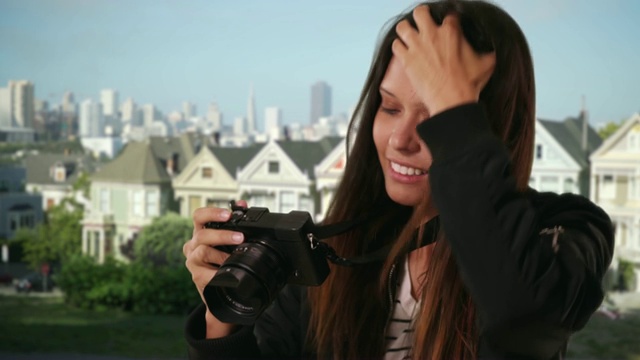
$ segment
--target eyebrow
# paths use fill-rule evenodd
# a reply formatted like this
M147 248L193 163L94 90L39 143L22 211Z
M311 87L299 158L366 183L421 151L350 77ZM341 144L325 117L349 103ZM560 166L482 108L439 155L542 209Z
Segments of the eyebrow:
M418 111L426 114L430 114L429 110L428 109L422 102L418 103L416 107L418 110ZM390 91L380 86L379 88L380 92L383 92L388 95L396 99L397 99L397 96Z

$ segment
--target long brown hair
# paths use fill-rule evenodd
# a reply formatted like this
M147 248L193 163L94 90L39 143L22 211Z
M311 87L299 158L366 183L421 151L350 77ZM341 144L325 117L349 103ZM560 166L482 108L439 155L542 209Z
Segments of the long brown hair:
M388 286L390 268L406 255L406 250L423 218L424 204L413 209L395 203L386 195L383 174L372 137L373 122L381 102L379 87L392 56L391 44L396 37L395 25L404 18L416 26L409 11L389 22L380 40L350 126L348 139L354 139L342 179L325 219L326 223L341 222L375 209L383 209L382 214L365 226L329 240L339 255L348 257L360 255L390 243L394 244L386 262L351 268L332 266L332 273L322 286L309 289L311 316L309 330L309 346L322 357L345 358L380 358L384 356L384 335L391 303L385 290ZM526 189L531 172L535 115L534 82L532 62L526 39L513 19L498 7L483 1L451 1L427 2L434 21L439 25L448 13L454 12L459 15L464 36L474 49L479 52L496 51L496 66L492 77L480 94L492 130L505 144L511 156L512 170L518 189ZM429 262L421 291L421 308L416 318L412 357L417 358L455 358L459 359L476 358L477 335L475 307L465 288L443 231L439 231L431 258L439 260Z

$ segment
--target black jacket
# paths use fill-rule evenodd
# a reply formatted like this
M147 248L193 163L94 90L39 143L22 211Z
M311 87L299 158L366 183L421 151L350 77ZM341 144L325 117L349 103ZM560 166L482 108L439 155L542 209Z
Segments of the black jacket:
M445 111L418 125L418 132L432 153L433 161L429 174L433 198L464 281L478 309L480 329L479 358L518 358L545 359L562 358L570 335L584 326L603 299L602 279L610 264L613 251L613 227L607 214L584 197L570 194L539 193L533 190L523 193L517 192L510 171L510 160L505 146L490 130L481 105L468 104ZM204 304L195 310L187 321L186 330L190 359L203 359L237 357L311 357L303 347L309 315L305 288L288 285L268 310L259 318L254 327L243 327L224 339L205 340Z

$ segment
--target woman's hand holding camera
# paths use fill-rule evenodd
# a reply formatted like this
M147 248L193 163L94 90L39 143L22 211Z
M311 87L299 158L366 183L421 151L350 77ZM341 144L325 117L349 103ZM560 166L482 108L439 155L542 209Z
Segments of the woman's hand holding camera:
M191 273L193 281L204 303L203 290L216 273L220 265L228 258L229 254L215 248L215 246L226 245L236 245L244 241L243 233L226 230L205 229L204 224L208 222L224 222L229 220L231 213L228 209L218 208L198 208L193 215L193 222L194 228L192 238L183 245L183 252L186 258L186 266ZM206 314L207 331L206 338L217 338L229 335L236 325L221 322L207 309ZM247 206L246 201L237 201L238 205Z

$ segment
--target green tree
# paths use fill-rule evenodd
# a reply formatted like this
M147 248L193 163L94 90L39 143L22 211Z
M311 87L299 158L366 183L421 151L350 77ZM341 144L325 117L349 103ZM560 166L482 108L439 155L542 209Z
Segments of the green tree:
M16 236L16 240L22 244L23 250L23 261L27 262L29 266L37 270L44 263L53 263L62 262L70 257L81 253L82 239L82 227L81 222L84 211L83 205L72 198L67 196L58 204L47 210L45 224L38 225L35 229L20 231ZM80 178L72 188L82 191L88 186L88 180Z
M50 263L56 259L54 252L52 250L53 247L52 242L47 235L47 229L46 225L39 225L34 229L26 229L24 228L17 231L13 241L22 243L23 253L22 261L26 262L31 269L38 270L43 263Z
M165 215L154 219L151 224L143 228L139 235L135 240L133 246L133 253L135 262L149 262L153 265L158 266L173 266L184 267L184 261L182 250L184 242L190 238L192 234L192 224L190 220L170 211Z
M621 127L623 121L617 122L613 121L609 121L601 128L598 131L599 136L604 140L605 140Z
M48 211L47 236L51 238L51 250L57 260L63 261L71 256L80 254L82 243L82 228L81 221L83 217L83 205L70 198L65 198L57 205L53 207Z

